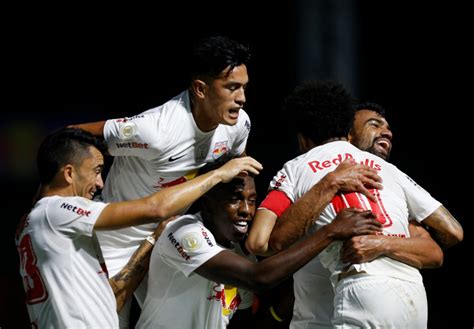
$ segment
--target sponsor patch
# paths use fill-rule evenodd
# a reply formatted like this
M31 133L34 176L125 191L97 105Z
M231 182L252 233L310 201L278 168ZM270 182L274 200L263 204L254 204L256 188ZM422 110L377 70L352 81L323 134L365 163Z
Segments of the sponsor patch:
M135 123L133 122L127 121L120 125L120 138L125 140L129 139L133 137L137 134L137 127Z

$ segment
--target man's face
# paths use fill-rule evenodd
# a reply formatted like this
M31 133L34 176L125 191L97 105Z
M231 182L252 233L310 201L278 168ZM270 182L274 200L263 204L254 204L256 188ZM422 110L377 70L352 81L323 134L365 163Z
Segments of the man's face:
M218 243L226 246L230 241L234 242L241 241L247 233L249 223L253 218L255 214L256 198L256 192L254 180L251 176L239 176L234 179L232 183L223 185L219 190L217 196L207 200L208 210L211 217L212 232Z
M378 156L387 161L389 158L392 146L392 133L388 124L384 117L373 111L369 110L360 110L355 113L355 117L353 125L349 134L349 139L350 143L362 150L369 152Z
M222 72L217 79L210 81L207 85L207 90L206 97L204 101L204 105L208 116L212 122L213 125L222 124L231 126L237 124L240 109L241 109L246 101L245 90L249 80L248 77L246 65L235 66L230 72L228 67Z
M104 164L104 159L102 153L95 148L91 146L90 151L91 156L85 158L79 166L74 166L74 170L72 175L72 187L74 196L80 196L85 198L92 199L96 191L103 188L103 182L101 174Z

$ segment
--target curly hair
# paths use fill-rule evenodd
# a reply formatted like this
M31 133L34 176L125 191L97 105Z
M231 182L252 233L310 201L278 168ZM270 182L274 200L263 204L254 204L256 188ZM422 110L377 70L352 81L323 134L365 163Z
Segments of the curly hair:
M201 40L193 50L190 63L190 71L191 79L216 79L222 71L228 67L230 67L229 73L234 67L244 64L247 65L250 60L251 55L249 47L225 36L213 36Z
M353 116L353 98L343 85L335 81L307 81L295 88L293 92L286 98L284 105L284 109L287 116L294 125L297 131L318 145L332 138L346 136L350 128Z
M79 164L87 157L91 155L90 150L91 146L96 147L100 152L104 154L106 150L106 146L103 141L95 137L91 134L81 129L73 128L62 128L47 136L41 144L38 151L37 158L37 165L41 183L46 184L50 183L61 167L67 164Z

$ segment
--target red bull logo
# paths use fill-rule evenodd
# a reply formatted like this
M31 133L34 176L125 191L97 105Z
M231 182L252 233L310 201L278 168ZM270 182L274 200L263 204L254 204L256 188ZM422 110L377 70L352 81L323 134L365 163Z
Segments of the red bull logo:
M217 159L228 152L229 148L228 147L228 141L223 141L225 142L217 142L214 146L214 148L212 152L212 157L213 159Z

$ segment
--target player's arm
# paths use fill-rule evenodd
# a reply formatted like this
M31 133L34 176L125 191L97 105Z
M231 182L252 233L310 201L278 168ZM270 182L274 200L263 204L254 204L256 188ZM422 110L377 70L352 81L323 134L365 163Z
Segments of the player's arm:
M433 240L428 232L420 224L415 221L411 221L409 225L410 238L406 238L391 236L377 235L357 236L345 241L342 249L341 258L343 262L354 263L362 263L371 261L380 256L386 256L415 267L419 269L424 268L436 268L441 266L443 262L443 252L439 245Z
M381 231L381 224L375 220L375 216L369 211L363 211L352 209L344 209L334 221L318 230L308 238L273 256L269 257L258 263L254 263L228 250L222 251L195 270L198 274L210 280L244 288L256 292L261 292L272 287L285 279L304 265L335 240L345 239L357 234L373 234Z
M98 137L102 137L104 136L103 132L106 121L97 121L99 122L95 122L87 123L70 125L67 127L71 128L75 128L82 129Z
M314 218L317 218L338 192L360 192L375 202L375 198L368 189L373 188L382 189L381 178L377 175L377 171L367 166L354 163L350 161L344 161L332 172L327 175L307 192L282 214L276 222L269 241L269 245L272 250L279 251L285 249L306 234L307 231L313 223Z
M117 312L120 312L125 303L132 295L148 271L151 253L154 246L153 241L158 239L168 222L175 218L173 217L160 223L152 236L154 240L144 240L138 249L134 253L128 262L121 271L108 280L111 286L115 296L117 305Z
M444 206L441 206L421 222L425 225L429 227L429 231L435 240L440 244L442 248L448 248L462 241L464 235L462 226L460 224L451 214Z
M176 215L183 211L192 203L220 182L228 182L241 172L245 171L257 175L262 168L262 164L250 157L244 157L231 160L221 167L181 184L163 189L145 198L129 201L113 203L106 206L95 223L94 229L100 230L115 229L148 223Z
M276 214L272 211L263 208L257 210L256 214L252 222L249 234L246 240L246 248L254 254L262 256L268 256L274 253L268 246L270 236L273 229L278 218Z

